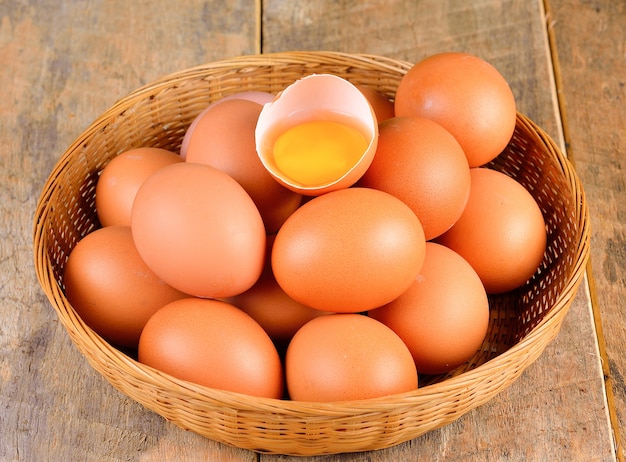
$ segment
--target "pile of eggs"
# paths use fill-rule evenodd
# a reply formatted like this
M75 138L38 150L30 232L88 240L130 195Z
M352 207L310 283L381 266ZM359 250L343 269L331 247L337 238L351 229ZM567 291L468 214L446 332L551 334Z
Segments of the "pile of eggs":
M443 374L467 362L482 346L489 324L488 294L502 293L523 285L538 269L547 245L543 215L530 193L512 178L484 166L504 151L517 123L514 96L502 75L483 59L464 53L440 53L416 63L402 78L393 101L372 89L329 74L314 74L298 80L276 95L255 91L242 92L211 103L188 128L179 153L152 147L134 148L112 159L100 173L96 190L96 209L101 226L79 241L69 256L64 273L65 296L86 324L110 343L134 353L142 363L179 378L210 387L256 396L317 402L365 399L410 391L418 388L418 374Z

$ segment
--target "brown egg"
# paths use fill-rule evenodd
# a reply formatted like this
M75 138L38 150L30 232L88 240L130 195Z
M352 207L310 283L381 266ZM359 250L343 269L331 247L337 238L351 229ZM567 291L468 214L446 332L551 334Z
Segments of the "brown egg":
M165 149L150 147L141 147L124 152L111 160L102 171L97 182L95 195L96 209L100 223L104 226L118 225L129 226L132 206L137 191L145 179L157 170L167 165L184 161L179 155Z
M230 175L246 190L259 210L264 221L267 233L276 232L287 217L300 205L301 196L278 183L265 168L258 156L255 145L255 128L262 106L258 103L242 99L228 99L212 105L192 129L192 133L187 137L186 161L207 164Z
M394 117L394 102L384 95L371 87L363 85L355 85L366 97L375 113L377 121L379 124L385 120Z
M415 390L419 386L416 368L408 348L394 332L383 324L375 320L359 314L331 314L326 316L316 318L306 324L296 333L289 346L286 354L285 369L287 387L290 399L300 401L326 402L367 399Z
M398 334L410 350L419 373L428 374L437 374L447 372L469 360L481 346L487 331L489 320L489 308L487 295L479 277L470 265L458 254L444 246L429 241L426 245L426 255L421 272L409 289L389 304L369 312L369 316L382 322Z
M276 281L271 268L270 258L273 241L272 236L268 236L268 257L263 273L255 285L245 292L225 300L247 313L261 325L280 350L284 350L297 330L307 322L316 317L329 314L329 312L314 309L298 302L286 294Z
M237 308L222 301L194 298L187 298L170 303L154 314L146 324L139 343L138 358L140 362L178 378L209 387L261 397L282 398L284 380L279 355L271 340L256 321Z
M413 115L429 118L439 123L455 137L463 149L471 167L481 166L493 159L506 147L514 131L516 120L516 106L514 96L506 80L495 67L478 57L465 53L450 52L432 55L417 63L405 74L398 86L395 101L395 116Z
M449 229L459 218L467 202L470 186L470 169L462 148L453 136L445 129L434 121L420 117L407 116L388 119L379 125L379 139L376 154L371 166L359 182L360 186L373 188L385 191L402 200L414 211L423 227L426 240L431 240Z
M251 198L233 178L218 169L202 164L185 162L164 167L149 177L141 186L133 204L131 225L132 233L138 251L149 267L165 281L177 289L194 296L217 298L232 296L249 289L259 277L264 266L266 237L263 221Z
M201 113L197 115L188 128L181 144L180 153L181 158L185 160L189 143L195 131L195 127L202 121L206 112L212 108L213 106L222 102L234 99L241 99L251 101L261 105L263 105L273 100L275 96L271 93L260 91L247 91L243 92L240 92L223 97L210 104Z
M287 294L302 304L321 310L335 312L359 312L383 305L398 296L410 286L419 272L423 261L425 241L423 231L418 219L408 206L390 194L370 188L349 188L330 192L315 198L303 205L286 221L277 234L271 256L275 279Z
M151 271L138 254L132 239L130 228L125 226L109 226L92 232L79 241L70 254L64 272L63 280L67 299L79 315L83 321L106 340L116 345L135 348L138 344L140 334L147 320L160 308L170 302L188 296L166 284Z
M466 259L479 275L488 293L499 293L508 291L523 285L537 270L543 258L547 239L545 224L541 210L529 192L519 183L503 173L485 168L472 168L471 173L471 188L467 205L461 217L452 228L437 239L438 242L454 250Z

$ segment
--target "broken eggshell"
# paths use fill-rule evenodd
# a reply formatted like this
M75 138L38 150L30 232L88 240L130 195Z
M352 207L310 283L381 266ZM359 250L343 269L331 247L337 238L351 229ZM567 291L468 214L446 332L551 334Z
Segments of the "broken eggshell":
M255 132L256 148L261 161L273 177L287 188L305 195L314 196L351 186L363 175L373 160L377 145L378 135L378 123L374 112L366 97L355 85L340 77L328 74L313 74L296 81L285 89L271 102L265 104L258 120ZM349 164L335 177L322 183L310 184L295 180L279 169L274 157L274 144L279 137L288 130L303 123L321 120L336 122L358 130L365 139L365 149L355 161Z

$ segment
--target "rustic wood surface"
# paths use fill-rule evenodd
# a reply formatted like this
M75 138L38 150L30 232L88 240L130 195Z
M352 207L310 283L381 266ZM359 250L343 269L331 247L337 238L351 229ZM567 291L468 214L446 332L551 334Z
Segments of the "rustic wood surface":
M32 218L40 190L57 159L86 126L124 94L163 75L201 63L244 54L292 50L334 50L377 54L413 61L438 51L465 50L493 62L511 84L521 110L549 132L573 159L585 187L592 214L592 256L588 274L556 339L518 381L491 401L449 425L392 448L368 453L299 458L306 461L471 460L623 460L625 455L619 432L626 420L625 349L626 250L623 154L626 150L625 78L626 4L611 0L473 0L468 2L431 0L320 0L301 2L282 0L187 1L183 7L167 1L3 0L0 4L0 250L0 461L81 460L178 460L285 461L297 458L262 455L214 442L182 430L116 391L86 363L70 340L38 286L34 272L31 240Z
M592 302L601 345L605 347L603 366L609 400L614 404L609 407L613 428L626 428L626 289L626 200L626 94L626 1L580 2L570 0L551 1L552 5L548 10L550 23L554 31L558 75L562 91L561 104L568 150L574 161L593 210L591 214L592 238L590 273ZM626 453L623 437L618 434L616 443L618 454L624 460Z

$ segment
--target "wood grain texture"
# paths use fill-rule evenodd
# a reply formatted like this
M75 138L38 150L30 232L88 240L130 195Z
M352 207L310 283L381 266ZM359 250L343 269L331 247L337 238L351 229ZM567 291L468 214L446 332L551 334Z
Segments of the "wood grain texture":
M541 125L560 145L564 146L542 4L538 2L495 1L455 2L424 1L414 2L397 0L386 3L384 7L374 1L317 1L302 3L274 1L264 1L263 20L264 52L297 49L324 49L381 54L414 62L432 53L455 50L473 53L493 63L510 83L520 110ZM432 458L450 460L570 460L609 460L613 458L603 389L598 382L600 371L588 295L582 293L577 299L558 338L515 385L484 406L448 426L396 447L373 453L356 460L427 460ZM268 456L263 456L263 460L274 460ZM592 412L584 402L595 408Z
M390 449L366 453L309 458L260 455L220 444L183 431L117 392L86 363L71 342L37 284L32 266L31 221L41 187L59 156L92 120L128 92L165 74L208 61L257 52L262 42L264 52L288 50L333 50L379 54L412 62L437 51L460 50L471 52L491 61L511 83L519 108L563 144L542 3L538 0L409 1L313 0L309 2L274 0L256 1L188 1L182 7L166 1L8 0L0 4L0 265L0 460L141 460L318 461L459 460L614 460L601 370L589 302L589 293L582 287L557 338L515 384L494 399L450 425ZM571 147L594 210L593 264L621 422L625 419L623 340L624 260L623 206L624 178L620 154L624 149L624 82L624 12L622 3L600 0L594 3L569 0L552 0L561 64L568 76L563 79L571 128ZM617 44L607 52L606 42Z
M0 461L75 460L83 461L192 459L245 461L256 460L254 453L228 447L182 431L117 392L90 368L71 343L51 307L37 287L33 266L31 235L33 213L42 185L57 159L86 126L115 101L137 87L168 73L216 59L257 52L256 35L258 13L249 1L185 2L184 12L171 2L133 1L90 2L89 1L0 1L0 217L0 271L2 298L0 309Z
M391 0L383 3L376 0L316 0L308 2L289 2L278 0L264 1L263 16L263 51L316 50L338 50L346 52L372 53L413 62L433 53L448 51L463 51L473 53L490 62L504 75L514 91L520 111L535 121L558 141L561 137L560 126L555 116L554 92L542 10L538 1L493 0L479 0L471 2L424 0L418 2L407 0Z
M562 99L568 127L568 151L574 160L591 206L591 223L593 231L591 245L591 266L593 271L594 295L600 325L606 347L605 370L615 407L614 426L618 440L620 457L626 458L623 437L626 426L626 318L626 204L626 166L624 162L626 149L626 3L607 0L582 3L570 0L550 0L550 21L554 31L562 90Z

